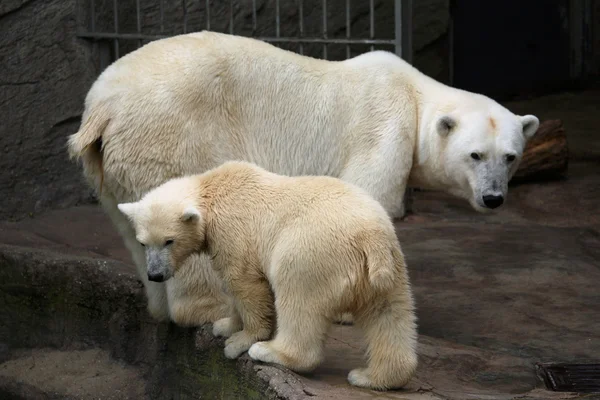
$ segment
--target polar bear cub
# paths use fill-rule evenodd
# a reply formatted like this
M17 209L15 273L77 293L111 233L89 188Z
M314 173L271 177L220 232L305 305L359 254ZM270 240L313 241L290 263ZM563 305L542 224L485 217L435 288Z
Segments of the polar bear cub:
M229 358L236 358L248 349L252 359L282 365L298 372L311 371L322 361L324 339L333 319L341 312L353 312L358 325L363 328L367 342L368 367L349 372L348 379L352 385L376 389L399 388L409 381L417 366L416 343L417 337L413 298L403 254L390 219L383 207L362 189L335 178L320 176L290 177L269 172L252 163L232 161L204 173L170 180L147 193L139 202L118 204L119 208L133 224L137 239L145 249L149 279L156 281L166 281L177 273L186 258L195 253L206 252L213 258L213 267L234 298L235 310L232 317L217 321L212 328L215 336L231 336L226 340L225 355ZM276 335L270 339L276 314Z

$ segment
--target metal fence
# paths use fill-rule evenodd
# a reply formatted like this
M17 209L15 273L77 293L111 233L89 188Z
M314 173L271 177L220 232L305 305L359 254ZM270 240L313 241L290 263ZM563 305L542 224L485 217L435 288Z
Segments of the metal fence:
M345 45L345 58L351 58L351 45L362 45L372 50L377 46L389 48L408 62L412 62L412 0L394 0L394 25L395 37L382 39L375 36L376 19L375 14L375 0L369 0L368 8L369 28L369 38L353 36L351 28L353 16L353 8L350 0L345 0L345 37L332 37L328 29L328 12L332 12L327 0L320 0L321 14L321 32L307 34L305 27L307 19L305 15L308 10L312 17L311 23L314 27L314 3L309 11L305 0L274 0L261 2L261 11L265 7L274 8L274 17L272 23L275 29L274 35L263 36L259 33L257 0L224 0L218 1L200 0L78 0L77 7L79 37L93 40L96 46L101 43L108 52L107 43L110 47L110 56L105 55L103 64L116 60L125 53L133 50L150 41L183 33L205 30L213 30L253 37L277 45L294 45L297 52L304 55L306 46L321 45L322 55L312 55L328 59L328 45ZM282 7L296 6L297 21L296 36L282 35L281 20ZM244 7L251 8L252 24L251 30L237 32L234 20L234 11ZM158 15L152 22L156 26L150 33L143 31L142 21L145 17L143 7L152 1ZM179 32L172 30L168 33L169 23L165 22L166 9L177 8ZM229 6L229 16L222 13L218 16L221 28L215 26L215 17L210 15L212 10ZM203 27L191 27L189 22L192 17L198 18L199 10L204 21ZM126 13L133 32L124 32L120 30L123 20ZM227 28L223 29L223 19L230 19L226 21ZM134 43L133 46L123 46L124 42ZM341 11L338 7L334 12L337 17ZM190 8L195 6L197 10L194 14ZM366 1L362 0L360 5L364 7ZM111 20L112 27L105 22ZM135 21L131 20L135 13ZM129 8L122 11L124 6Z

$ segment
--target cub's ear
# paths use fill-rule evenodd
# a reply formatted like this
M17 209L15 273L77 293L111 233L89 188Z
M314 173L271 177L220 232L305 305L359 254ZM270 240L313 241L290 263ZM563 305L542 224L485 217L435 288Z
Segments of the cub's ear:
M457 123L452 117L448 116L443 116L437 121L436 128L437 131L440 136L445 137L449 135L454 127L458 124Z
M539 127L539 119L533 115L526 115L520 117L523 129L523 134L527 141L536 133Z
M134 218L136 213L138 204L136 203L122 203L117 205L118 209L127 217L130 219Z
M187 206L184 210L182 214L181 219L183 222L189 222L193 221L197 222L201 220L202 217L200 212L197 208L192 206Z

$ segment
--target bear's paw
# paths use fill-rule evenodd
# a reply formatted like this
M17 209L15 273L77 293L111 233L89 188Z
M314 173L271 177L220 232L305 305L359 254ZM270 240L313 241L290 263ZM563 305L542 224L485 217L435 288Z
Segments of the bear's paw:
M271 347L268 342L258 342L253 344L248 351L248 355L254 360L263 362L267 363L271 363L282 364L282 362L276 353Z
M223 318L218 320L213 323L213 327L212 332L214 337L222 337L229 338L234 333L240 331L242 327L241 324L237 324L232 318L226 317L228 318Z
M234 359L238 358L241 354L247 351L257 340L252 337L242 330L233 334L230 338L226 340L225 345L224 353L226 357L230 359Z

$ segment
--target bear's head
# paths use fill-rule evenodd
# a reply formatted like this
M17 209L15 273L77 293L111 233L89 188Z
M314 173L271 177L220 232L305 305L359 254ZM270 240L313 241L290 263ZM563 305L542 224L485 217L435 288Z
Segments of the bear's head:
M201 252L205 245L205 221L202 210L194 196L190 196L196 190L189 190L192 183L189 178L180 178L170 181L150 191L138 202L118 204L118 208L128 219L134 227L136 238L145 251L148 279L157 282L164 282L171 278L190 255Z
M430 148L428 158L438 158L433 163L434 174L442 181L446 191L454 195L468 200L474 209L480 212L485 212L497 208L503 204L507 196L508 184L518 167L527 141L536 133L539 126L539 119L532 115L518 116L486 97L481 96L480 101L468 102L443 110L438 110L430 127L429 138L433 135L436 149Z

